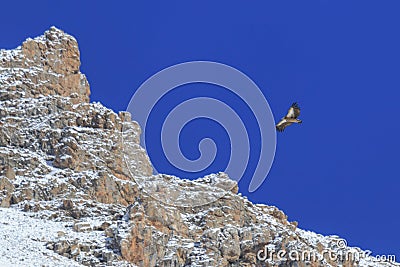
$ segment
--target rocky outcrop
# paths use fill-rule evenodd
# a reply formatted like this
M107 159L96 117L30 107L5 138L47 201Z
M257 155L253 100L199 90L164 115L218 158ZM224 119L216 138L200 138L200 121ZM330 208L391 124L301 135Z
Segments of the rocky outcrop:
M238 193L237 184L222 173L210 175L194 181L190 181L167 175L152 175L152 166L144 149L139 145L140 127L136 122L132 122L129 113L122 112L118 114L98 103L89 103L90 89L86 78L79 70L80 64L78 44L73 37L53 27L42 36L25 41L22 46L12 50L0 50L0 206L20 210L28 215L39 219L65 223L65 229L58 232L56 237L43 240L43 245L49 250L88 266L272 266L395 266L395 263L377 262L371 257L363 256L361 249L340 246L338 236L323 236L297 229L297 222L289 222L286 215L276 207L253 204ZM315 254L315 258L306 259L289 257L289 252L295 256L296 252ZM288 253L283 256L267 252L283 250ZM346 253L362 256L357 258L343 258Z
M0 54L1 82L3 89L6 85L9 91L14 91L13 94L4 95L5 98L22 96L25 97L35 97L51 95L57 95L71 97L73 102L77 103L82 102L89 102L90 89L86 77L79 71L80 65L80 54L77 43L74 37L65 34L54 27L53 27L43 35L34 39L28 39L18 48L10 51L2 50Z

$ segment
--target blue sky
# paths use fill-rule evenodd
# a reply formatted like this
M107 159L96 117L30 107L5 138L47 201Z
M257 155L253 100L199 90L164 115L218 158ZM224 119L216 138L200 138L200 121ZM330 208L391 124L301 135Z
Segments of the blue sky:
M400 259L399 242L400 238L398 206L400 202L398 169L400 142L399 138L400 128L397 118L400 95L400 17L398 13L400 2L395 0L377 1L244 1L158 2L121 4L69 1L58 3L49 1L17 3L2 3L0 38L0 48L14 48L27 38L40 35L53 24L75 36L80 44L82 64L81 70L87 75L92 91L91 101L98 101L115 110L125 110L133 93L147 78L166 67L183 62L195 60L210 60L230 65L245 73L259 86L270 105L276 120L283 116L290 104L297 100L302 108L303 125L292 126L278 136L275 161L267 179L259 190L251 194L246 191L249 178L245 177L240 181L241 192L254 202L275 205L284 210L291 220L299 221L299 227L325 234L336 234L347 239L349 245L371 250L376 254L395 254ZM200 120L191 126L205 128L204 134L187 128L182 134L182 147L189 157L196 157L197 152L190 136L197 132L197 138L211 134L221 146L217 160L210 170L220 170L227 159L226 134L216 123ZM191 85L194 95L206 92L216 92L211 86ZM182 94L177 93L169 96L166 106L178 101ZM163 161L155 147L150 153L153 161ZM235 109L245 117L247 110L239 104ZM233 101L230 95L226 94L226 101ZM154 120L162 121L162 114ZM225 92L219 91L222 99Z

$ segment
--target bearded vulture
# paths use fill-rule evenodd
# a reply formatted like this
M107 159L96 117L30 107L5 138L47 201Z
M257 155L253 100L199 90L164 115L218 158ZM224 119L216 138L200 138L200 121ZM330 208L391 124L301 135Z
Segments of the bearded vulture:
M302 123L302 121L298 119L297 119L300 114L300 108L296 102L292 104L287 113L286 116L282 118L276 126L277 131L282 132L283 132L286 127L294 123Z

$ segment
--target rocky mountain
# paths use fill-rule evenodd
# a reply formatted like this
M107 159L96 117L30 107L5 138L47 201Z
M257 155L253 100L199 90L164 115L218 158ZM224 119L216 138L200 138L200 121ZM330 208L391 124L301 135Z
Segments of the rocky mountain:
M286 215L276 207L252 203L238 193L237 185L223 172L191 181L167 175L154 175L146 151L139 145L140 129L127 112L116 113L100 104L89 102L90 91L87 79L80 71L80 53L75 38L52 26L43 36L27 40L14 50L0 50L0 207L0 265L5 266L247 266L399 266L399 264L372 257L360 249L346 246L345 241L337 236L324 236L299 229L296 222L289 222ZM200 199L205 202L195 206Z

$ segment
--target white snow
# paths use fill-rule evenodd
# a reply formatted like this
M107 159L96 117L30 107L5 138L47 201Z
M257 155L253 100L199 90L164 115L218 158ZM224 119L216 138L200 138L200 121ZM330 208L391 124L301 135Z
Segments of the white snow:
M57 254L46 248L46 242L51 240L57 237L59 231L65 231L64 223L60 222L56 222L29 217L29 213L22 212L12 208L0 208L0 266L4 267L9 266L84 266L75 261Z

